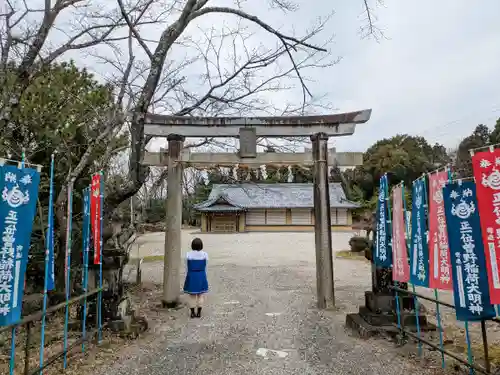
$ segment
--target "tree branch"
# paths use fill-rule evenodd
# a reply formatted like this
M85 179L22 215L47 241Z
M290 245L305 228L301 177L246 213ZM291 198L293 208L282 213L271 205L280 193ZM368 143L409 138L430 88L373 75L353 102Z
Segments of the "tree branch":
M219 13L232 14L248 20L258 25L262 28L270 33L275 35L281 40L288 42L292 42L299 45L315 50L323 52L327 52L327 50L321 47L310 44L293 37L285 35L280 32L261 20L257 17L240 10L227 7L206 7L197 11L193 12L189 18L189 22L190 21L203 15L211 13Z
M365 17L366 24L361 27L361 36L364 38L368 38L372 37L375 41L379 42L381 38L385 38L384 32L376 25L377 18L372 8L369 4L369 0L363 0L363 6ZM376 6L383 6L383 0L374 0Z
M119 6L121 14L128 26L130 30L136 39L148 56L151 61L153 58L153 54L149 48L139 34L135 26L131 21L125 10L125 8L122 0L117 0L117 2Z

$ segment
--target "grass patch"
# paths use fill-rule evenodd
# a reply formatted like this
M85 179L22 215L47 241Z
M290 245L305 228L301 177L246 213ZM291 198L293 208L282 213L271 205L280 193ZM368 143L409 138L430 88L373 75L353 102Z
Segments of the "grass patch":
M359 260L363 260L367 261L367 260L364 255L364 252L352 252L348 250L342 250L335 253L335 255L336 258L348 259Z
M154 262L161 261L165 258L164 257L163 255L151 255L143 257L143 262L146 263L150 263ZM141 258L130 258L128 263L131 264L138 264L140 259Z

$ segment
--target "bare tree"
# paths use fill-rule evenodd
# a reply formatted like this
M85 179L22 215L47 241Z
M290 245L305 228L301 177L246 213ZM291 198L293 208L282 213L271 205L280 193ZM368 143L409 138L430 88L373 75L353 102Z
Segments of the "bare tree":
M117 0L121 11L137 42L148 57L146 65L150 69L138 69L137 81L143 81L137 93L130 126L132 144L129 167L130 177L128 185L124 187L107 202L110 207L116 206L119 202L136 193L147 177L147 169L140 164L143 150L149 140L144 134L144 114L151 109L181 115L218 115L222 114L241 115L263 111L276 113L276 109L271 107L260 94L280 90L293 89L283 85L283 78L289 78L293 73L299 81L303 94L302 112L308 106L307 100L312 97L300 72L304 69L322 64L317 54L327 51L324 47L310 44L308 40L322 30L324 23L320 24L301 38L284 35L260 19L246 12L242 8L212 7L208 6L209 1L186 1L182 8L171 7L171 16L177 18L163 30L154 50L149 46L155 42L145 38L137 28L133 27L131 12L121 0ZM246 42L252 36L239 21L236 28L223 28L219 31L214 27L199 31L204 41L190 36L182 37L188 25L213 14L222 14L231 15L248 23L257 25L275 37L278 42L274 47L248 49ZM166 60L174 44L198 52L191 58L180 62ZM201 63L205 71L195 79L189 80L182 74L187 66ZM286 68L271 70L286 58L289 62ZM328 66L334 63L325 61L322 66Z
M116 89L115 105L106 113L95 114L102 131L89 145L81 161L68 172L65 186L58 193L58 220L63 222L66 190L95 159L94 150L100 144L110 145L96 165L105 166L113 155L123 149L114 147L112 141L118 133L126 129L130 137L130 148L128 154L128 177L123 184L106 197L105 211L108 215L121 203L137 193L148 177L149 169L141 164L145 148L151 138L144 135L144 119L147 111L164 112L180 115L243 115L260 113L275 114L307 113L321 109L321 98L314 98L308 86L307 70L328 67L339 60L327 54L327 46L331 39L323 36L319 45L312 42L323 30L328 17L321 19L309 30L298 36L285 34L264 20L252 14L245 8L249 3L235 0L233 7L212 5L210 0L121 0L102 2L95 0L42 0L39 6L25 0L7 0L4 9L0 10L0 128L5 138L15 130L22 134L16 119L20 100L34 78L43 71L44 66L77 53L100 59L112 72L106 76ZM299 90L302 97L300 103L289 102L281 109L273 103L272 95L283 90ZM299 7L290 0L268 0L271 8L285 13L294 11ZM231 25L215 20L217 16L232 19ZM369 26L373 23L369 6L365 3ZM14 71L14 80L7 83L7 71ZM374 33L371 25L367 33Z
M101 44L128 40L131 48L132 37L123 31L126 24L121 15L116 9L107 9L94 4L90 1L70 0L45 1L38 6L24 0L8 0L0 16L0 50L1 54L0 65L0 128L2 132L2 142L18 139L5 145L10 154L18 156L22 145L24 149L29 129L17 121L17 117L21 98L35 78L45 71L45 67L70 52L87 49ZM92 120L98 121L100 130L96 138L90 141L81 161L68 172L65 184L60 191L56 200L56 213L59 222L63 223L65 216L64 204L66 200L66 191L93 160L92 155L97 146L108 143L117 134L125 119L123 105L130 72L130 67L116 84L116 105L105 113L96 113ZM57 34L58 45L49 40L49 35ZM140 24L142 20L137 20L135 24ZM132 56L129 66L134 61Z

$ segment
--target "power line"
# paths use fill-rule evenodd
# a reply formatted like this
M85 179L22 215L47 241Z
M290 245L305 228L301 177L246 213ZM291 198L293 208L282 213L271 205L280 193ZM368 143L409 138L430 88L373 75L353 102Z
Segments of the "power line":
M419 131L418 135L423 136L429 132L439 132L432 134L435 136L440 137L438 136L449 134L449 130L448 129L451 125L455 125L462 122L480 112L481 111L476 111L457 119L453 120L441 125L428 127L422 131ZM495 105L493 109L485 113L493 113L500 112L500 105ZM491 116L483 120L487 121L498 118L500 116ZM475 123L474 127L478 125L480 123Z

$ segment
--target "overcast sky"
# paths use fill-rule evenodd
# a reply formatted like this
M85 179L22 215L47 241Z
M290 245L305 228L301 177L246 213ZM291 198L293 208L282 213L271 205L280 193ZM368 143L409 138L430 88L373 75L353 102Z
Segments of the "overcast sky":
M499 60L500 54L500 24L497 19L500 12L500 2L495 0L484 0L477 3L461 0L429 0L407 1L385 0L385 8L377 10L378 22L389 39L376 43L359 39L348 21L356 16L355 1L335 1L337 11L336 22L331 26L336 28L338 53L344 57L341 64L332 69L327 79L332 88L332 100L343 110L370 107L374 109L371 122L358 127L356 135L338 142L339 148L355 148L368 146L377 138L391 136L399 132L423 135L432 140L453 147L479 123L493 124L500 115L500 91L496 88L500 78Z
M377 23L383 30L387 38L377 43L371 40L361 40L359 36L361 1L325 1L315 1L319 8L322 4L332 4L337 12L329 26L336 34L334 53L342 56L342 61L327 72L318 72L318 85L328 86L332 103L342 111L373 108L372 119L366 124L358 126L355 136L339 139L336 143L340 150L363 150L378 139L404 133L423 135L432 141L442 142L448 147L453 147L479 123L492 125L500 114L500 92L497 85L500 80L500 24L497 19L500 12L500 2L496 0L484 0L477 4L464 0L432 0L406 1L386 0L384 8L376 9ZM315 13L318 7L303 7L299 13ZM307 16L297 14L293 21L298 23Z
M500 0L484 0L474 3L469 0L384 0L385 6L374 9L378 25L384 32L386 38L377 43L372 39L361 39L360 27L366 24L363 14L362 0L297 0L301 5L297 12L285 15L278 11L269 11L266 0L251 0L244 3L244 9L284 32L294 32L299 36L318 17L336 11L321 37L326 38L335 32L334 43L329 46L331 54L342 58L338 64L330 68L307 73L314 81L309 86L315 95L328 94L327 101L340 111L373 108L372 118L367 124L359 125L354 136L338 139L335 144L340 151L362 151L379 139L402 133L426 136L431 142L440 142L452 148L480 122L492 126L500 113L500 92L497 88L500 81ZM196 36L198 27L210 26L234 17L225 15L218 18L203 17L187 31ZM277 106L287 101L300 101L301 91L272 94ZM258 43L277 39L261 31L251 42ZM177 48L168 57L182 59L185 54ZM209 4L230 3L234 0L211 0ZM94 68L90 60L78 61ZM148 32L148 37L154 37L155 32ZM164 142L156 142L157 147Z

